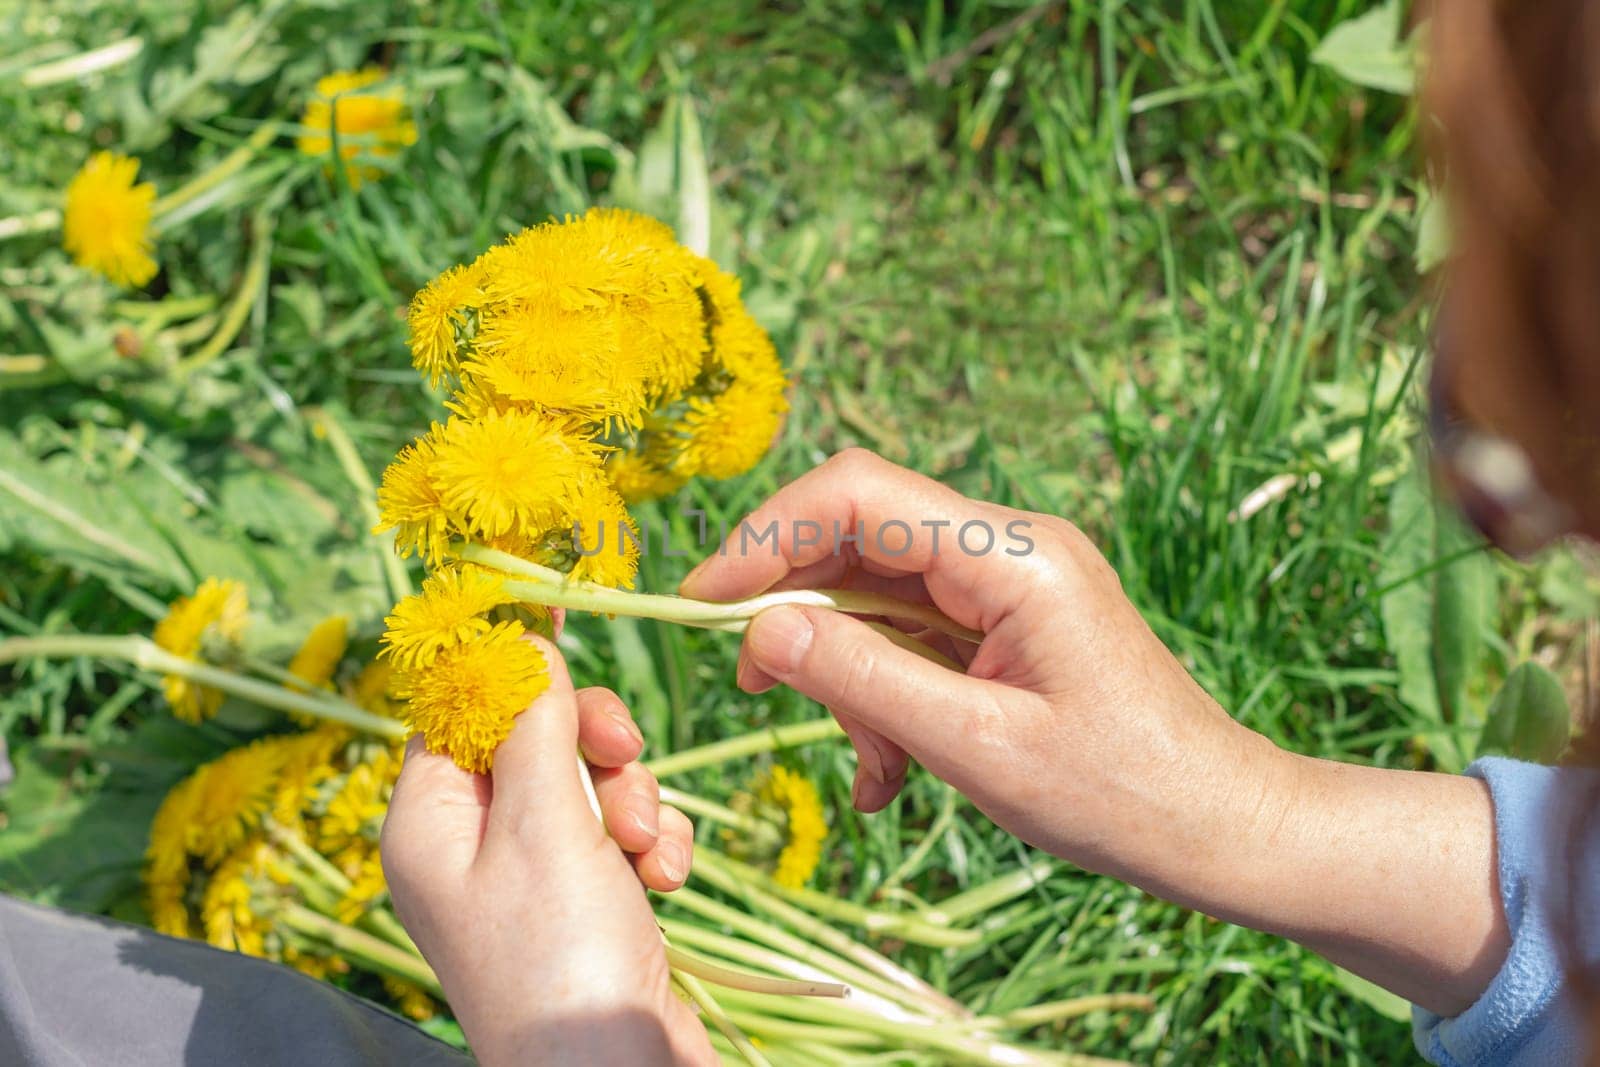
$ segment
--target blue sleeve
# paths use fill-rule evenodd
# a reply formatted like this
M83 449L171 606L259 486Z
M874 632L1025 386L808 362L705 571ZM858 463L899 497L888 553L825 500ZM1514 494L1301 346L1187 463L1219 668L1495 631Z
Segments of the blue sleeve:
M1570 964L1592 965L1600 951L1600 773L1489 758L1476 762L1466 772L1488 783L1495 813L1497 863L1501 897L1512 941L1506 962L1479 999L1459 1015L1448 1019L1414 1007L1413 1026L1416 1047L1430 1063L1454 1067L1501 1067L1584 1063L1585 1034L1600 1016L1594 1003L1584 1004L1565 977Z

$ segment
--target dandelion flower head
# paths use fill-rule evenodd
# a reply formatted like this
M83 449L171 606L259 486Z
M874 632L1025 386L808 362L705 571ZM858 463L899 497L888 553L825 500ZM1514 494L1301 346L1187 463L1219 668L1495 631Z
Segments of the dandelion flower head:
M152 254L151 222L155 191L153 183L135 183L140 162L133 158L107 151L95 152L67 186L62 218L63 245L79 265L102 275L120 286L139 287L151 280L158 268Z

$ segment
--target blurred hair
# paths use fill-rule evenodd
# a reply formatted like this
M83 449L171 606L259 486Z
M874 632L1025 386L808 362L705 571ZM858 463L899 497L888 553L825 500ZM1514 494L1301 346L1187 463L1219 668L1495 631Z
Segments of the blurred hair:
M1519 3L1508 0L1433 0L1419 13L1431 17L1424 103L1431 156L1446 191L1453 241L1445 309L1453 345L1455 402L1481 425L1523 446L1545 488L1573 509L1587 530L1600 528L1600 196L1600 6L1576 0Z

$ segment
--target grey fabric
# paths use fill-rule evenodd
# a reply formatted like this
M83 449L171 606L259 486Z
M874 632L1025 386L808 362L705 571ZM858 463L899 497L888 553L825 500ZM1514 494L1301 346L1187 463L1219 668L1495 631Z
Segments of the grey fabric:
M66 913L0 896L0 1065L7 1067L134 1067L253 1065L410 1065L458 1067L473 1060L383 1009L283 966L104 919Z

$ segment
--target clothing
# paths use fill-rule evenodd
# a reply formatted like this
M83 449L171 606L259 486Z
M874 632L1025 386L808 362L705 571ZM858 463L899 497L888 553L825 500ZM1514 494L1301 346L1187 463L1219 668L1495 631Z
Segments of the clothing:
M1512 941L1505 964L1476 1003L1451 1019L1415 1007L1412 1014L1415 1045L1430 1062L1448 1067L1549 1067L1582 1063L1592 1018L1597 1024L1595 1001L1583 1002L1566 976L1571 965L1593 966L1600 957L1600 773L1572 768L1554 768L1490 757L1473 764L1466 773L1487 781L1493 798L1500 891Z
M0 896L0 1063L8 1067L163 1067L170 1065L284 1065L461 1067L472 1059L377 1006L286 967L114 921L62 912Z

